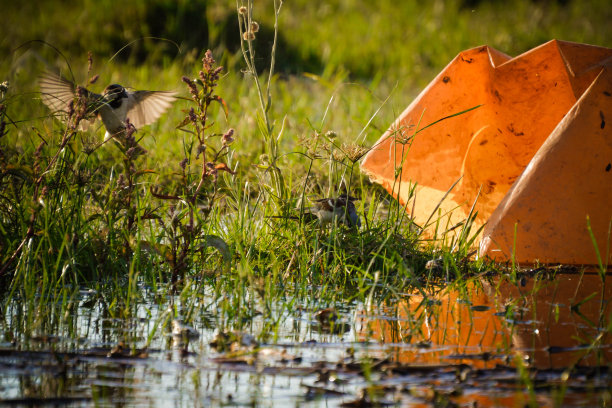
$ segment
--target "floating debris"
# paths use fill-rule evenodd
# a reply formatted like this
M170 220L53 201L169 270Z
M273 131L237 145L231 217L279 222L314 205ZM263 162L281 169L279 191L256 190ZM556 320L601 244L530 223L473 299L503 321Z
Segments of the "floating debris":
M346 323L339 321L340 315L335 308L330 307L330 308L321 309L314 313L314 316L317 321L319 325L320 330L325 333L332 334L340 335L345 333L350 330L350 325Z
M337 311L333 308L327 308L325 309L321 309L314 313L314 317L323 325L329 325L338 320L340 316Z
M246 333L236 332L219 332L209 344L212 347L218 352L235 351L247 349L255 349L259 344L252 335Z
M172 320L172 335L176 337L180 337L184 339L196 339L200 337L200 333L195 329L191 326L186 324L180 320Z

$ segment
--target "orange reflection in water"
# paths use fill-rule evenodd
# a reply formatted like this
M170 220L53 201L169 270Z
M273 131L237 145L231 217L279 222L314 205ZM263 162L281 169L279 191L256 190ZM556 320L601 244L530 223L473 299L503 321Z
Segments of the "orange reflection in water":
M557 275L553 281L537 281L533 279L526 280L523 285L512 285L506 282L494 289L493 285L488 285L489 296L497 298L503 305L514 301L521 309L517 313L521 319L518 323L510 321L509 326L514 349L529 353L534 367L542 369L551 368L563 368L575 364L592 366L597 365L605 365L612 360L612 349L608 344L611 338L606 328L610 323L610 306L609 302L612 297L612 280L607 276L604 282L596 273L587 273L583 275L577 274ZM526 321L530 323L519 323Z
M396 345L394 358L399 362L411 364L454 364L465 363L475 368L490 368L497 364L511 364L518 354L530 366L540 369L562 368L574 365L605 365L612 360L612 347L608 346L610 336L605 329L610 322L610 301L612 293L612 282L603 283L596 273L585 274L557 274L554 279L540 278L523 278L516 285L503 278L467 284L462 291L445 290L434 296L415 294L391 307L383 308L378 315L367 311L362 318L360 334L363 339L374 339L390 345Z

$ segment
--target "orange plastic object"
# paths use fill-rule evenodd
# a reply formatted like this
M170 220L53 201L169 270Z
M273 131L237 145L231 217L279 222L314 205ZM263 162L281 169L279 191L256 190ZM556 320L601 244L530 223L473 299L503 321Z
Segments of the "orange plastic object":
M597 264L597 257L587 226L587 214L604 263L609 241L608 230L612 217L612 49L588 45L553 40L514 58L486 46L461 52L408 107L364 159L361 168L374 181L380 183L406 206L418 224L436 221L437 235L465 219L474 203L477 213L473 230L485 224L479 254L499 260L508 260L513 256L519 262ZM447 119L425 129L427 124L480 105L477 109ZM414 197L409 195L411 183L416 184ZM606 261L612 264L612 250ZM443 201L444 196L457 183Z

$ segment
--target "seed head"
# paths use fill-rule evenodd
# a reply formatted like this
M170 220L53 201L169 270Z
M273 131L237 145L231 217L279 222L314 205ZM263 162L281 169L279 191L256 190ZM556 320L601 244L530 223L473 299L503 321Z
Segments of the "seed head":
M185 158L179 163L179 167L180 166L182 170L185 170L186 166L188 162L188 160L189 159Z
M141 154L141 148L140 150L138 146L133 146L128 149L125 154L131 160L135 159L137 157Z
M87 116L87 90L80 86L76 86L76 94L77 96L74 107L75 120L78 124L79 121Z
M136 130L135 126L130 122L129 118L126 118L125 127L126 125L126 137L127 139L132 138L134 133Z
M203 70L207 72L210 72L216 61L214 59L212 53L211 49L207 50L203 59L202 60L203 66Z
M393 129L393 133L396 143L406 144L412 140L415 135L414 131L415 125L411 124L400 128Z
M252 33L257 33L259 30L259 24L257 22L253 21L252 20L250 27L250 31L254 32Z
M189 88L189 91L193 98L197 98L198 94L198 91L196 86L194 82L187 77L183 75L182 80L182 81L186 83Z
M220 67L215 68L211 74L211 80L214 82L218 81L219 77L219 75L222 71L223 70L223 66L218 66Z
M251 41L255 39L255 35L253 31L250 30L243 33L243 40L247 41Z
M190 110L188 115L190 120L195 124L197 124L197 117L194 109L193 106Z
M342 162L344 160L345 156L345 155L337 150L333 150L331 155L332 155L334 161L338 162Z
M215 163L211 162L207 162L206 165L207 174L212 175L214 180L216 181L217 179L217 173L218 173L216 168Z
M89 141L84 141L83 143L83 147L82 149L85 154L89 155L95 151L96 149L96 144Z
M117 181L117 185L118 189L121 189L125 187L126 185L126 183L124 175L122 173L118 175Z
M343 149L345 152L348 159L352 162L356 162L362 158L369 150L367 147L355 144L343 144Z
M197 158L203 153L206 151L206 145L204 144L199 144L197 148L196 158Z
M233 136L234 132L234 130L235 129L231 128L223 135L222 140L222 142L223 146L227 146L231 144L234 140Z
M329 139L335 139L337 137L337 133L335 131L331 130L327 132L326 132L325 136Z
M241 6L240 8L239 6L238 13L243 16L247 14L247 8L245 6Z
M71 100L68 104L67 108L67 112L68 118L71 118L74 114L75 110L74 109L74 100Z

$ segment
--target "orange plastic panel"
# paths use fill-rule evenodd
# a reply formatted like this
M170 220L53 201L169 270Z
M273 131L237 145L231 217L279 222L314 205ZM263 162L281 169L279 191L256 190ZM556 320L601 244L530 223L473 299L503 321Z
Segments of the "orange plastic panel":
M543 263L597 264L596 251L588 230L587 216L603 262L612 265L612 254L606 255L611 238L609 229L612 218L612 62L611 59L591 86L555 129L536 154L530 163L491 216L485 228L480 252L494 259L507 259L511 257L516 236L515 258L520 262L538 260Z
M380 183L403 203L407 205L417 223L440 219L438 214L431 215L447 191L458 181L440 207L442 227L451 226L465 218L474 202L478 214L474 228L478 228L490 220L485 230L481 253L501 260L510 258L514 244L514 231L517 224L516 260L522 262L596 263L593 246L585 246L586 214L590 214L593 230L605 253L608 223L612 217L612 172L605 170L612 159L612 124L601 127L608 115L612 118L609 93L611 49L554 40L514 58L486 46L461 52L407 108L364 159L362 169L372 180ZM445 120L416 134L415 130L435 121L479 105L477 109ZM536 183L536 177L520 176L530 163L529 170L537 172L539 182L554 183L543 190L543 185ZM519 177L525 186L514 188L514 199L506 196ZM566 137L582 141L580 148L567 141L553 143ZM416 199L409 197L409 183L416 183ZM577 191L573 193L567 189L570 178ZM551 175L563 174L563 181ZM534 167L536 161L548 165ZM575 136L564 136L569 130ZM558 152L563 145L565 153Z

